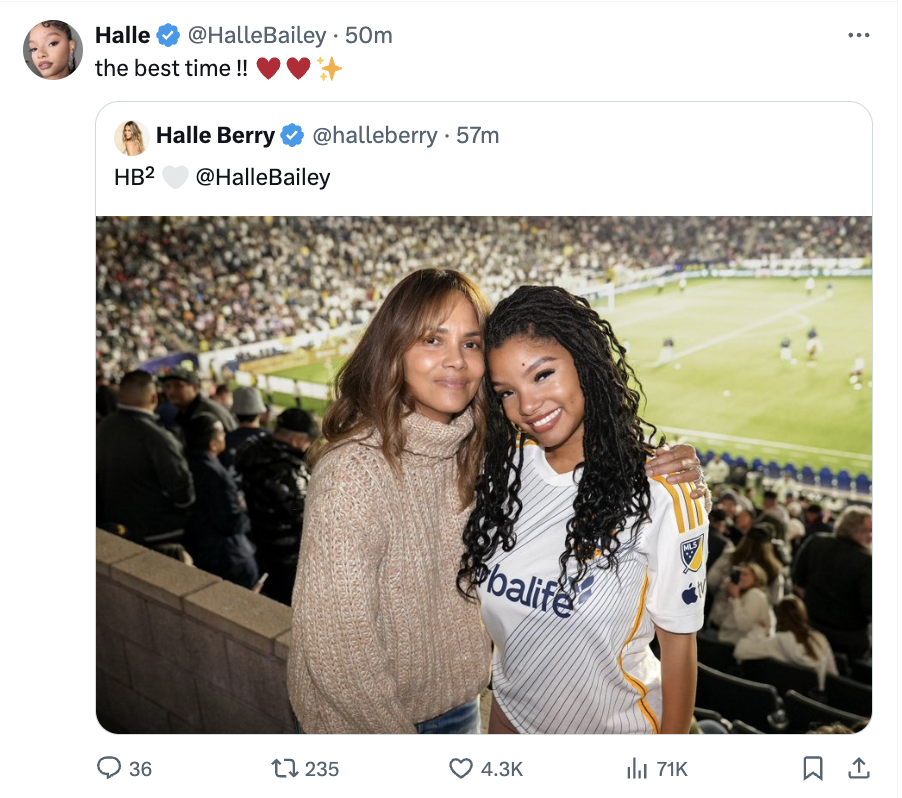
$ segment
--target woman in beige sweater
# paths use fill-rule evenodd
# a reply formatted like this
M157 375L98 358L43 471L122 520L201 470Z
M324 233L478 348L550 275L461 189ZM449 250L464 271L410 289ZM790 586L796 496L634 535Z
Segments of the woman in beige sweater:
M289 696L300 725L306 733L471 733L479 731L478 697L490 676L490 644L475 606L456 591L457 568L462 551L462 533L471 508L476 477L482 465L486 408L482 334L488 303L472 281L453 270L423 269L406 276L389 294L336 379L335 400L323 419L324 447L315 454L292 604L294 613L288 667ZM657 460L652 475L683 469L671 481L692 481L701 470L691 447L676 447Z

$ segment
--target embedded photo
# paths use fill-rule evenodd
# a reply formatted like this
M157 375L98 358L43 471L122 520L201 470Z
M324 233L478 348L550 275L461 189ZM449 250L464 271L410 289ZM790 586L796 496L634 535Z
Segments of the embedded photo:
M98 217L96 218L96 486L97 720L114 733L501 734L852 734L871 719L873 276L871 217ZM116 128L114 142L123 155L143 152L143 124L129 119Z

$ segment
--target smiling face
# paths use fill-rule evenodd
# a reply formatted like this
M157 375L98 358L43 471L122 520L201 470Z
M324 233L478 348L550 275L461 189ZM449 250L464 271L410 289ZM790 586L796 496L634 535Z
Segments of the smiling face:
M569 352L557 342L528 338L513 338L489 352L488 360L492 386L507 418L544 448L548 464L560 473L570 472L584 459L583 448L585 401L574 362Z
M39 71L41 76L46 79L61 79L67 77L70 73L68 65L69 54L75 50L75 41L68 38L63 32L53 27L46 27L42 24L38 24L31 30L29 38L29 47L33 63Z
M405 386L412 396L415 411L427 418L447 424L457 415L463 412L476 395L484 372L481 326L473 305L462 295L455 299L449 315L435 330L429 331L423 339L413 344L402 357Z
M126 125L123 131L123 135L126 140L131 140L134 134L131 125Z

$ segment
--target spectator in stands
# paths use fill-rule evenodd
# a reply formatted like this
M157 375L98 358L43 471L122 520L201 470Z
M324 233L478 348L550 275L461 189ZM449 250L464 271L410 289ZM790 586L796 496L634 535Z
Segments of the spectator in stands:
M731 541L737 546L750 531L754 525L753 513L740 504L734 517L732 526L728 530L728 535Z
M232 413L233 409L233 394L228 384L223 383L217 385L214 390L212 397L211 395L212 400L220 404Z
M772 490L776 493L777 501L780 505L786 505L789 501L791 496L795 496L798 491L798 483L791 477L789 472L783 472L772 486Z
M726 514L722 508L713 508L709 515L708 549L706 563L706 567L709 579L713 565L724 553L728 554L734 550L734 545L726 533Z
M832 526L825 518L821 505L816 503L811 503L805 510L805 516L804 521L806 538L815 534L832 532Z
M754 563L739 563L723 583L723 591L715 601L710 618L711 624L718 628L718 639L723 642L737 643L742 637L760 629L769 635L775 626L774 615L765 592L766 584L766 576L761 566Z
M99 421L116 410L118 406L117 392L108 377L98 372L96 380L96 420Z
M158 425L154 410L157 400L153 376L145 371L132 371L122 378L119 394L119 408L101 421L97 428L96 452L97 522L99 526L123 524L132 540L149 545L182 539L188 509L196 498L188 465L174 436Z
M727 480L730 484L741 487L745 485L749 470L748 466L743 464L743 462L738 459L733 461L728 474ZM740 505L745 505L745 501L739 501Z
M279 414L273 434L254 438L241 447L235 456L234 465L247 501L251 522L251 536L257 548L257 558L260 570L270 575L262 588L262 593L284 604L290 604L297 566L310 472L306 463L307 450L320 434L311 415L302 409L290 408ZM244 399L236 395L236 404ZM256 398L262 404L258 394Z
M233 478L219 462L218 457L225 447L225 431L220 420L211 414L197 413L186 420L184 427L187 455L196 490L196 500L186 527L185 544L197 567L247 588L253 588L259 577L253 547L247 536L250 529L250 524L244 503Z
M860 506L850 506L839 515L833 535L819 533L807 537L799 550L793 569L794 589L804 600L814 627L825 634L834 651L846 653L850 660L861 658L870 650L870 625L872 610L872 514L870 509Z
M799 518L791 517L787 529L787 541L789 545L791 554L795 554L805 537L804 524Z
M743 536L734 550L722 556L712 567L708 575L709 585L720 586L727 575L740 563L753 563L759 565L765 573L765 588L770 604L775 605L783 598L785 587L784 566L776 555L771 539L772 528L760 525L751 528L747 534Z
M785 529L790 519L789 513L785 506L779 503L777 491L770 489L764 491L763 495L762 508L759 517L768 517L780 523L776 530L781 539L785 539Z
M717 506L725 512L728 530L732 527L735 515L742 507L738 496L733 490L724 490L719 495L715 491L715 499Z
M727 535L726 514L721 508L713 508L709 515L708 549L706 561L707 587L705 594L705 615L707 619L721 583L727 572L722 570L717 582L712 580L712 575L715 564L724 556L723 563L729 562L728 555L732 553L735 547Z
M269 434L268 430L261 428L261 417L267 410L259 390L254 387L243 387L237 389L234 393L232 409L238 420L238 428L226 434L226 449L220 456L220 460L226 468L231 469L234 463L235 454L240 447L249 441Z
M724 483L729 475L730 469L729 465L721 458L720 454L715 453L705 466L704 469L706 480L712 489L718 485Z
M428 263L438 263L465 271L484 287L493 303L523 283L566 285L587 273L619 272L627 280L642 270L661 267L685 258L701 261L733 259L735 252L762 259L798 257L869 257L872 225L870 218L800 217L765 219L754 217L571 217L542 218L492 217L311 217L140 217L99 217L96 226L97 280L97 355L114 377L146 360L175 352L222 348L304 334L369 320L387 289L401 276Z
M230 432L237 428L237 422L230 412L222 405L201 394L199 379L196 373L180 367L175 367L162 376L161 380L167 400L179 410L176 420L178 426L184 428L187 421L195 415L202 413L209 413L221 422L225 431Z
M767 658L814 669L818 676L818 689L823 692L827 675L837 676L838 672L832 649L826 637L811 627L804 603L796 596L786 596L774 608L776 620L776 633L770 636L754 631L740 640L734 650L734 656L739 661Z

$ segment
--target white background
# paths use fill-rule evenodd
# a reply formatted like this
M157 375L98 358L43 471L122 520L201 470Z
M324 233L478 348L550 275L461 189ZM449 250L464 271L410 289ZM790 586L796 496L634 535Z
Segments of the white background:
M7 566L5 719L12 736L2 779L17 786L42 778L55 789L186 794L195 790L349 795L362 789L482 793L622 789L632 756L651 764L663 759L688 761L690 777L627 783L633 794L723 792L745 796L776 789L826 794L897 794L898 448L897 112L897 6L896 2L500 3L31 3L2 5L6 112L3 126L5 429ZM875 719L856 737L510 738L117 737L102 730L94 719L93 492L92 352L95 214L635 214L874 215L876 571ZM500 131L501 143L490 147L308 147L167 147L153 144L139 162L190 166L300 164L333 173L327 190L201 189L187 184L177 192L162 184L113 191L110 170L124 161L110 141L115 125L133 116L145 123L279 129L284 123L440 129L475 124ZM41 81L21 63L21 42L30 27L46 17L67 20L84 38L86 59L65 81ZM283 45L191 45L186 32L194 24L328 30L324 48ZM97 78L92 63L99 58L122 63L198 60L249 64L247 78ZM275 780L270 763L274 757L339 761L341 776L335 779ZM106 754L154 763L153 777L102 779L94 763ZM96 45L93 28L134 25L152 32L148 46ZM306 55L342 65L334 81L321 81L315 68L297 82L283 62ZM341 34L349 24L393 31L392 45L346 45ZM477 771L487 759L523 761L523 779L488 779ZM804 755L824 755L826 783L801 779ZM157 45L154 34L165 21L178 25L183 39L170 50ZM279 56L284 66L269 82L254 70L257 57ZM478 765L463 782L449 773L448 759L467 755ZM846 771L857 756L867 761L873 778L850 783Z

